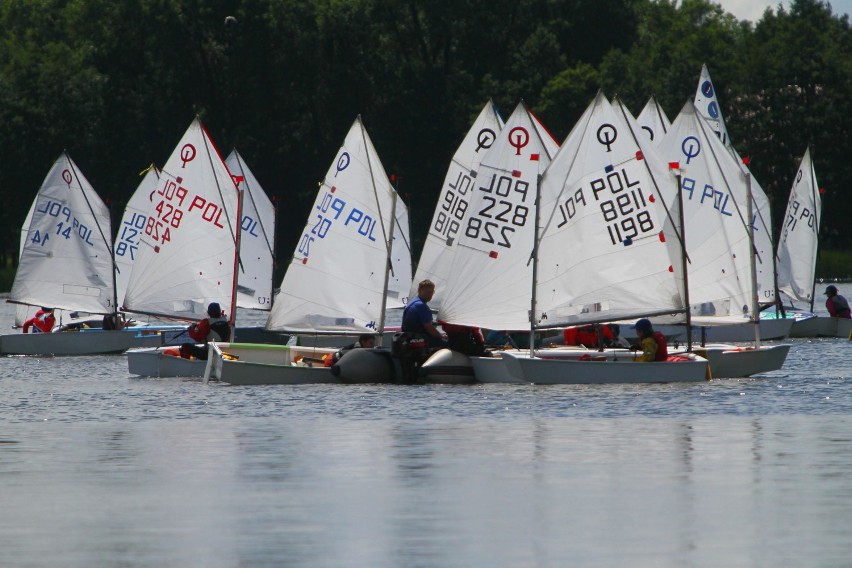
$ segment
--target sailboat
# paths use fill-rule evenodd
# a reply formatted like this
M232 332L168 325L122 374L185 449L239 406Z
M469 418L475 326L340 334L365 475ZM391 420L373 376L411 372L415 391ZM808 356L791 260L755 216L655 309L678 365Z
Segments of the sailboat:
M25 223L26 237L23 243L18 270L8 302L34 306L50 306L66 312L82 312L102 315L115 314L117 305L109 210L66 151L55 162L44 180ZM132 345L137 332L131 330L109 331L80 327L73 332L29 334L9 334L0 336L0 352L7 354L37 354L70 355L120 353Z
M740 328L750 329L754 348L706 344L699 350L709 358L713 377L739 377L778 369L782 366L790 345L761 346L757 323L759 316L757 271L754 250L754 238L750 176L698 112L693 102L687 102L659 147L661 154L679 167L680 188L663 196L670 205L679 199L683 202L683 221L688 269L688 288L692 323L699 326L738 323ZM669 335L672 330L658 327L658 331Z
M637 124L622 114L599 92L569 135L538 183L530 313L531 334L540 329L685 313L679 236L662 199L665 186L674 187L676 182L660 156ZM708 375L708 360L690 353L671 361L636 363L628 350L593 352L575 349L531 349L528 355L507 351L502 358L512 374L522 382L542 384L582 384L704 381Z
M174 320L197 321L205 318L208 304L212 302L222 303L230 308L226 310L232 330L236 313L241 194L221 156L197 117L190 125L160 173L158 185L148 196L145 226L132 267L122 307L123 311ZM127 352L130 373L147 376L201 376L206 362L186 359L166 354L161 349L140 349Z
M301 236L289 264L266 325L267 330L299 334L324 334L339 335L383 334L386 308L403 306L410 286L410 257L392 263L393 252L404 256L402 244L394 247L395 242L408 243L407 227L401 227L396 211L404 206L394 189L359 116L352 125L323 180ZM320 359L330 351L319 351L313 356L294 346L251 346L235 359L214 345L211 349L209 372L204 376L233 384L291 384L342 381L329 367L305 365L307 359ZM362 349L368 359L386 371L390 370L388 353L374 354L372 350ZM401 274L391 275L392 268ZM230 345L231 350L241 345Z
M730 141L717 92L705 63L702 67L693 102L698 114L703 117L725 147L733 157L736 164L750 180L753 213L750 223L753 234L757 294L759 304L768 305L775 303L775 268L771 226L771 215L769 199L756 179L752 176L747 164L748 160L742 160ZM748 324L728 325L706 327L703 331L708 341L749 341L754 337L752 326ZM759 323L760 339L782 339L788 336L794 321L774 318L770 319L763 318Z
M822 203L814 167L809 148L807 148L802 158L791 188L776 257L778 276L778 289L792 300L809 303L809 310L813 313L815 297L815 272ZM794 337L848 337L852 331L852 320L821 316L795 320L790 335ZM799 312L793 312L794 318Z

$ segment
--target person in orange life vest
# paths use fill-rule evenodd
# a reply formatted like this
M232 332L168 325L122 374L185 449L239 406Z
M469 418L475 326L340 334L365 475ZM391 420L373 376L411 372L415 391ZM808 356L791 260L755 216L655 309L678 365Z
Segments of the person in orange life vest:
M54 308L46 307L42 307L34 316L26 321L23 326L23 333L28 333L31 327L33 333L51 333L56 321L54 314Z
M640 345L642 349L642 354L636 357L635 361L645 362L662 361L666 361L668 357L666 337L661 333L654 331L651 322L647 319L643 318L638 320L632 327L636 330L637 336L640 340Z
M188 344L183 344L180 348L180 354L182 358L188 358L194 357L198 359L206 360L208 355L207 343L210 341L228 341L230 337L230 327L227 320L218 303L214 302L209 304L207 311L209 317L199 322L193 324L188 328L187 332L192 339L199 343L203 343L203 346Z
M564 328L563 333L564 345L584 346L588 348L592 348L599 347L598 324L594 324L581 326ZM600 327L604 346L609 345L611 341L616 337L612 329L608 324Z
M838 289L833 285L829 285L825 291L825 295L828 296L826 303L826 307L831 317L844 318L848 319L852 318L852 314L850 312L850 307L847 300L842 296L838 294Z

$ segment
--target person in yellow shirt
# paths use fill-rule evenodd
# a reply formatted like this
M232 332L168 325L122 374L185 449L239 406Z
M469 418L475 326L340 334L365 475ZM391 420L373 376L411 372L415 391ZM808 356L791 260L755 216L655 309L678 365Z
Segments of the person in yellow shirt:
M665 336L661 333L654 330L650 320L644 318L637 321L632 327L636 332L639 339L642 350L642 354L636 356L635 361L641 362L664 361L668 360L667 343Z

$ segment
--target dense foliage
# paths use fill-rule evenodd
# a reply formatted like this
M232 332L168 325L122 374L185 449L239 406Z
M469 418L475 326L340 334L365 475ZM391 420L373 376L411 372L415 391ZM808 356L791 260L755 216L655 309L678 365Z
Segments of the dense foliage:
M825 187L822 247L841 250L850 237L852 163L844 154L852 145L852 34L847 17L834 16L826 1L794 0L789 9L768 10L757 24L738 21L707 0L365 0L4 0L0 5L0 183L3 201L0 211L0 261L16 259L20 226L45 173L65 148L118 217L149 162L163 163L196 113L200 116L225 155L236 145L279 208L278 255L280 265L293 249L320 180L356 115L361 114L388 172L399 175L399 188L410 206L416 259L451 155L483 103L491 97L507 117L519 100L526 100L558 139L563 139L599 87L610 96L618 95L637 113L653 93L672 119L694 93L702 63L709 65L736 149L751 156L751 167L772 201L776 228L780 223L799 157L810 143L821 185Z

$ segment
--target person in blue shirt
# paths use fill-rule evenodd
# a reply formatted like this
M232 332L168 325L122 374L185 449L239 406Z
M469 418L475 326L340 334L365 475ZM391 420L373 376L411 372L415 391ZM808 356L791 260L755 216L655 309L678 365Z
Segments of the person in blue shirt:
M416 334L425 338L430 347L446 347L447 343L433 323L432 316L428 303L434 295L435 285L431 280L423 280L418 285L417 296L410 300L404 308L401 327L403 332Z

